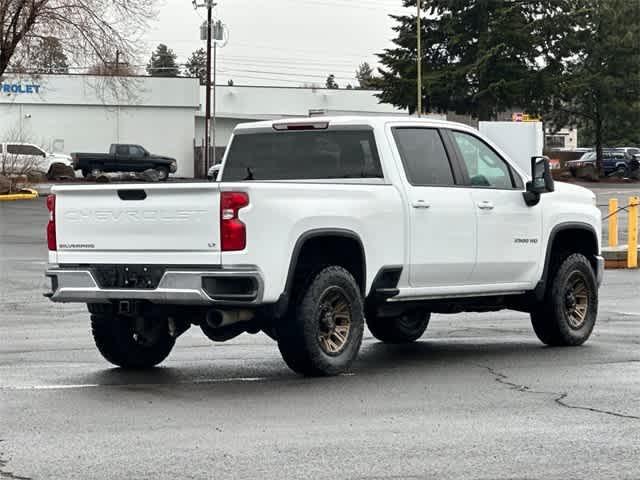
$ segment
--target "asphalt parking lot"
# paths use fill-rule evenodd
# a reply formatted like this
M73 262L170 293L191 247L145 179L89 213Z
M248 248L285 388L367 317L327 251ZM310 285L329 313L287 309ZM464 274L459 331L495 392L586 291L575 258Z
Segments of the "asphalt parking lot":
M597 326L589 343L577 349L544 348L533 335L527 315L512 312L434 316L426 335L416 345L386 346L367 335L352 374L328 379L303 379L288 371L274 343L263 335L244 335L229 343L214 345L194 328L180 338L174 351L161 368L146 373L128 373L112 368L98 354L91 338L86 309L76 305L55 305L46 301L44 225L47 215L43 200L0 204L0 478L25 479L203 478L424 479L523 479L640 478L640 271L606 271ZM599 203L608 195L629 196L633 192L616 189L598 191Z

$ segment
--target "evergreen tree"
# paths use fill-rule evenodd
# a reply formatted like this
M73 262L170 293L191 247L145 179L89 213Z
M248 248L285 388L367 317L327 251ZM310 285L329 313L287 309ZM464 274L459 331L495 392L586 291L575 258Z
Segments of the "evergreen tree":
M67 57L63 50L61 42L56 37L44 37L40 39L33 58L32 63L38 73L68 73L68 68Z
M364 89L369 89L374 87L374 83L375 81L372 67L366 62L360 64L356 71L355 76L359 83L359 88Z
M206 53L204 48L199 48L193 52L187 61L185 65L185 75L192 77L196 77L200 79L200 84L203 85L206 83Z
M177 77L180 73L179 68L176 62L177 55L164 44L159 44L156 49L152 54L149 62L147 66L147 73L152 76L165 77Z
M331 74L327 77L326 82L326 88L331 89L339 89L339 85L337 83L335 79L335 75Z
M554 92L541 108L554 126L578 126L583 145L595 145L598 159L598 170L601 171L603 146L640 145L640 2L625 0L582 0L577 2L575 26L558 45L559 54L564 55L563 70Z
M427 111L453 111L463 114L469 114L482 120L495 119L497 113L516 106L531 88L530 72L540 54L536 46L536 32L541 5L546 1L438 0L423 0L424 13L422 24L423 105ZM397 21L395 47L385 50L379 57L382 64L380 85L382 89L380 100L415 112L417 101L417 24L415 15L391 16ZM416 6L416 0L405 0L405 6Z

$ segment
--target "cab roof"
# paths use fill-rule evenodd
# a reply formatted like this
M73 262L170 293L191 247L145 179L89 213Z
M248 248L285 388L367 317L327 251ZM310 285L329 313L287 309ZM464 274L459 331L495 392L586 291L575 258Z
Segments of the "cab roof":
M316 116L312 117L302 117L243 123L237 125L236 130L272 129L277 131L279 126L284 127L280 130L287 130L289 126L309 126L311 130L316 126L321 125L325 128L335 126L366 125L374 128L383 126L392 123L399 123L420 125L444 128L458 128L476 130L471 127L461 123L429 118L420 118L413 116Z

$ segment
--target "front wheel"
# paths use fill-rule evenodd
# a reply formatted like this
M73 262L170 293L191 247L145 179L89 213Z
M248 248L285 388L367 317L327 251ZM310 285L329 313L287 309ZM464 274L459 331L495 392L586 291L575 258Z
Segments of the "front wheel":
M169 175L169 171L167 168L163 167L159 167L155 169L158 175L158 179L161 181L165 181L168 179Z
M531 318L533 329L540 340L544 343L551 346L575 346L580 345L587 341L591 334L595 325L598 307L598 290L596 278L593 268L586 257L580 254L573 254L558 262L552 268L551 275L544 300L532 311Z
M346 269L336 266L331 266L320 271L301 294L296 304L292 306L292 312L278 324L278 346L284 360L291 369L298 373L309 376L326 376L340 374L349 368L357 356L362 340L364 325L363 303L359 288L353 277Z
M100 313L91 314L91 323L93 338L98 349L104 358L111 363L126 369L141 369L150 368L159 364L169 355L175 343L175 339L170 336L167 321L160 319L150 319L144 322L146 324L144 329L136 328L135 320L131 318L113 314L106 309ZM94 305L90 305L90 310L97 311Z
M368 328L374 337L383 342L397 344L414 342L422 336L428 326L430 319L430 313L417 309L405 313L397 317L392 318L382 317L378 317L374 315L368 315L366 320Z

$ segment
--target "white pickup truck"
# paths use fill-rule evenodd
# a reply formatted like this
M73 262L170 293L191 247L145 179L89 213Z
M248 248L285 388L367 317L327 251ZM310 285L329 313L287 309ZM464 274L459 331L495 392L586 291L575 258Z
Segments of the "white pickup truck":
M358 355L365 324L378 340L396 343L416 341L425 331L432 313L483 312L511 309L530 313L534 331L544 344L561 346L580 345L588 339L595 324L603 265L600 249L601 216L591 191L567 184L554 185L546 158L532 158L532 176L521 170L501 150L470 127L454 123L411 118L339 117L252 123L237 126L221 168L219 183L57 186L47 202L51 217L47 226L51 289L46 295L54 302L87 302L96 346L107 360L124 368L148 368L165 360L179 335L195 324L213 341L227 341L244 332L264 332L276 341L287 366L304 375L331 375L346 371Z

